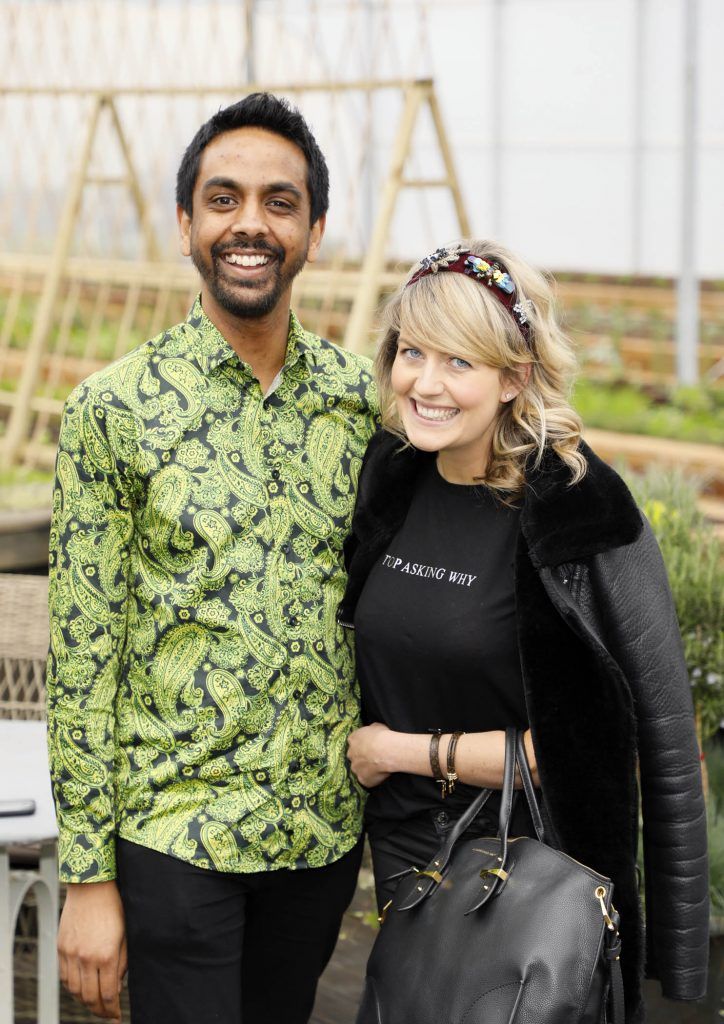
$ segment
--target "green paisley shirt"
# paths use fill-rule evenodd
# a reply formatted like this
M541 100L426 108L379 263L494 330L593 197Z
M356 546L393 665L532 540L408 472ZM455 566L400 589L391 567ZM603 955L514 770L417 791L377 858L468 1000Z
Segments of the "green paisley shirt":
M51 643L48 667L49 757L59 824L60 877L68 882L109 880L115 877L115 835L207 869L238 872L326 865L350 849L360 835L362 798L345 758L347 734L359 720L352 643L334 616L345 586L342 546L350 525L361 458L375 426L376 400L368 361L304 331L291 313L287 356L275 390L263 397L257 380L204 314L198 298L186 322L163 333L81 384L66 402L59 444L51 537Z

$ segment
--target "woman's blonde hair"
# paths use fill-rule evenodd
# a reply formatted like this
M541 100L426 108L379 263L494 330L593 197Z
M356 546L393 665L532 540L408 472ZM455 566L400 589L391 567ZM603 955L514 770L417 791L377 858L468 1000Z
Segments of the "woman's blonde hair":
M554 449L571 471L571 484L579 481L586 472L586 461L578 449L582 424L568 399L576 367L572 346L557 321L552 288L545 275L502 246L490 241L463 239L453 243L491 263L497 262L506 269L516 286L516 301L524 302L528 319L527 340L510 312L484 283L463 274L441 270L428 274L408 287L406 282L387 302L382 315L381 342L375 359L383 426L405 439L390 381L399 336L402 332L405 342L453 353L498 369L502 378L520 385L528 363L531 371L518 396L502 406L493 435L489 462L478 479L493 490L517 497L524 490L526 465L539 466L546 447ZM407 281L421 268L419 263L411 271Z

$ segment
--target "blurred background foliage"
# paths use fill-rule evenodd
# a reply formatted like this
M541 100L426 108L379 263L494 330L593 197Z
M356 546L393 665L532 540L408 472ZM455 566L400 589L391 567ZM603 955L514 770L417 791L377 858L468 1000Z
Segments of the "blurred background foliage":
M577 382L574 394L574 403L586 426L610 430L696 442L724 445L724 390L706 386L673 388L636 386L623 380L615 380L608 382L594 381L584 377Z
M697 487L679 470L666 470L653 466L641 475L622 470L635 497L648 519L659 543L667 569L681 629L687 666L703 739L717 733L724 716L724 545L697 507Z

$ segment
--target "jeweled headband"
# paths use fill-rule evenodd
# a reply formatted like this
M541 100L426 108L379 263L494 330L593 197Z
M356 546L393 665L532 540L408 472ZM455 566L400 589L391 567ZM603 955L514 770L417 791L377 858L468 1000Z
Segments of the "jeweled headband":
M526 301L516 300L516 286L506 269L498 262L490 262L457 245L437 249L420 261L420 268L407 283L408 287L423 277L445 271L460 273L470 276L491 288L492 292L501 303L506 308L517 325L528 347L532 347L530 335L530 325L527 314L530 304Z

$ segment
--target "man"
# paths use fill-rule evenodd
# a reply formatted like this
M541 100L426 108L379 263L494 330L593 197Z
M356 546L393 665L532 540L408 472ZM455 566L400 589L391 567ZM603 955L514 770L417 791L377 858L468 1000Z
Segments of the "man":
M328 174L323 156L300 113L269 94L255 94L218 113L200 128L184 155L176 180L181 247L199 269L203 288L187 319L80 384L67 401L60 437L51 544L51 648L48 679L50 760L60 829L60 877L69 887L59 933L60 977L99 1016L120 1020L119 990L127 962L133 1024L303 1024L311 1012L318 978L334 948L342 915L353 893L360 855L361 798L345 761L346 738L358 715L352 649L334 615L345 586L341 548L350 522L360 462L376 415L369 363L303 330L289 307L293 279L319 252L328 204Z

